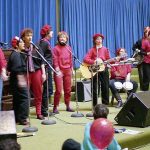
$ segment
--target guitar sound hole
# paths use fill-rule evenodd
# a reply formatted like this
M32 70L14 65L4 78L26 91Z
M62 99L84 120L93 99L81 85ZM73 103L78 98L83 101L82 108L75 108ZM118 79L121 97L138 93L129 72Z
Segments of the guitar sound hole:
M100 66L98 65L93 65L89 67L88 67L90 72L94 72L93 73L98 71L100 68Z

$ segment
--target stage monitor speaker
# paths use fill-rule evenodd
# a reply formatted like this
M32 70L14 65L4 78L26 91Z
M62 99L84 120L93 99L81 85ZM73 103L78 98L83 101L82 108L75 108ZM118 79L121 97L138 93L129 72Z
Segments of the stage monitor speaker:
M91 96L91 80L85 80L81 81L78 81L77 84L77 96L78 102L86 102L91 100L92 99Z
M150 126L150 92L148 91L144 92L134 93L128 100L124 105L123 107L117 115L116 114L115 121L120 125L126 126L141 127L145 127Z
M16 130L16 125L15 120L14 111L0 111L0 141L8 138L15 139L15 140L17 139Z

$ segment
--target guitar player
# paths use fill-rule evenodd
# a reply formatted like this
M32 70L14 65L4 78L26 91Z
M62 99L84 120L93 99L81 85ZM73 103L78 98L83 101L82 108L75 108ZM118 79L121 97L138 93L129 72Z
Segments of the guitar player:
M103 44L104 36L101 34L98 33L93 36L93 46L94 47L90 48L83 61L88 64L91 65L98 65L107 60L110 59L110 54L108 48L104 47ZM106 105L110 104L109 103L109 74L108 69L106 66L105 69L102 71L97 72L92 78L93 82L92 93L93 91L93 107L98 103L98 99L97 92L99 96L100 88L101 86L101 91L102 103ZM98 85L98 90L97 88ZM97 74L98 72L98 76Z

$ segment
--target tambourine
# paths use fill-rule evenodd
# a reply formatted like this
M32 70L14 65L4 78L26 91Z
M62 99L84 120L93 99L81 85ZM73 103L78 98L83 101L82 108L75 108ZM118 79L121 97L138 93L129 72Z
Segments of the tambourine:
M133 83L128 81L129 82L124 82L123 84L123 88L128 91L133 89Z
M119 82L115 82L115 84L114 82L115 88L119 90L123 88L123 84L122 83L118 81Z

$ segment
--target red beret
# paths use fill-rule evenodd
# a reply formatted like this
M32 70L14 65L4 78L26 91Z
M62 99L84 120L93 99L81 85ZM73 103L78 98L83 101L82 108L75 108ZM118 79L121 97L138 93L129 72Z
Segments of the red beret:
M98 33L94 35L93 38L94 42L98 37L102 37L100 38L104 39L104 36L101 34Z
M51 30L52 30L52 27L48 25L44 25L41 29L40 34L43 39L47 33Z
M11 40L11 44L13 48L16 48L17 44L18 46L19 41L19 37L15 37Z

